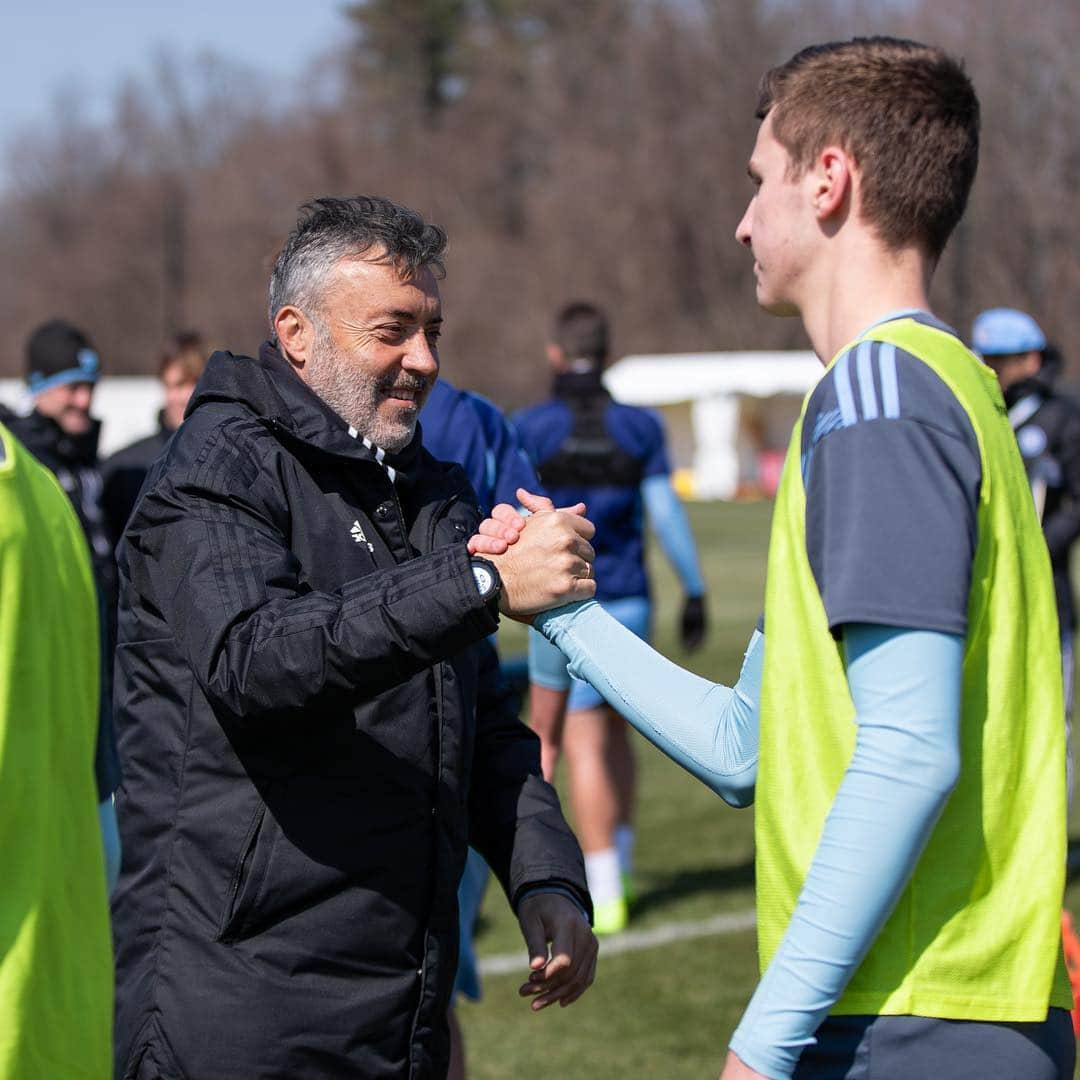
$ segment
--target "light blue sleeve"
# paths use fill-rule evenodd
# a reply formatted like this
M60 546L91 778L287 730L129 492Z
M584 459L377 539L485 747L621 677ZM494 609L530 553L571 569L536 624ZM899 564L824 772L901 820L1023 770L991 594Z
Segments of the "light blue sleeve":
M119 876L121 861L121 846L115 809L113 800L110 796L98 804L99 823L103 844L108 894L111 894Z
M667 473L646 478L640 487L650 526L655 533L668 559L680 580L686 595L692 597L703 596L706 590L694 539L686 512L672 485L670 477Z
M528 660L529 682L551 690L566 691L570 689L571 677L567 667L567 659L560 650L534 628L530 628L528 636Z
M830 812L790 924L731 1041L731 1049L749 1066L773 1080L790 1078L803 1049L812 1043L814 1032L840 996L900 897L958 777L960 766L959 728L963 641L959 635L854 624L843 627L848 681L856 713L856 747Z
M758 710L764 637L755 630L748 647L738 683L732 689L709 681L677 667L621 625L595 601L584 601L537 615L534 625L568 660L571 674L588 682L647 739L733 806L742 807L752 802L756 777L758 746Z

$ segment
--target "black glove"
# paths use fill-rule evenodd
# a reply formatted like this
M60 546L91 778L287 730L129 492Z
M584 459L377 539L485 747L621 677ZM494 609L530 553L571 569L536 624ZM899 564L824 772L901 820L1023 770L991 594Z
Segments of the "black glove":
M692 596L686 598L683 609L680 622L680 637L683 649L688 652L696 650L703 643L706 632L707 622L704 596Z

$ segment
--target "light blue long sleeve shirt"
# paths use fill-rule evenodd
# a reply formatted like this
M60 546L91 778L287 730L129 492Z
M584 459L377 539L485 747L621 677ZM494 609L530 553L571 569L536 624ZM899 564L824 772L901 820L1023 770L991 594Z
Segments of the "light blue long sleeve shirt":
M774 1080L790 1078L801 1053L850 980L891 911L910 876L960 772L959 727L963 640L959 635L853 624L843 628L848 681L856 713L856 748L830 812L791 922L733 1037L731 1047L746 1064ZM536 626L568 655L571 673L588 680L647 738L734 806L752 802L758 750L758 709L764 639L754 632L737 685L732 690L687 673L651 650L589 600L538 617Z

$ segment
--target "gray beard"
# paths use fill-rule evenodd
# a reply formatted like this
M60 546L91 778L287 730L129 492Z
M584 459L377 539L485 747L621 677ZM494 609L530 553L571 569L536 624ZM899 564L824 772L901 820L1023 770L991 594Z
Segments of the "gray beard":
M331 337L318 329L313 351L307 366L307 384L324 402L362 437L390 452L400 451L410 443L415 433L417 414L401 420L388 420L379 416L378 406L386 389L403 379L399 376L388 381L376 379L360 370L338 351Z

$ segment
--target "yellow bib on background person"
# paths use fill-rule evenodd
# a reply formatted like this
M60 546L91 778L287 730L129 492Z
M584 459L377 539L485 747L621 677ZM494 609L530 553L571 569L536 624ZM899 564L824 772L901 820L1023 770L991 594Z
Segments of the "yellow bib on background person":
M942 379L967 414L978 442L982 472L963 664L960 777L895 908L832 1014L909 1014L936 1018L1042 1022L1050 1005L1071 1009L1072 999L1062 957L1060 930L1066 851L1065 750L1060 662L1056 613L1049 560L1022 463L994 374L949 333L906 318L876 326L861 339L891 343L922 361ZM800 418L793 433L774 513L766 592L767 646L765 650L756 810L758 928L762 971L768 965L790 920L832 803L855 748L856 724L840 643L833 637L807 554Z
M41 465L0 425L3 453L0 462L0 850L3 854L3 884L0 888L0 1079L15 1080L102 1078L112 1075L112 957L104 864L93 766L99 715L99 638L97 598L87 545L75 512L53 475Z

